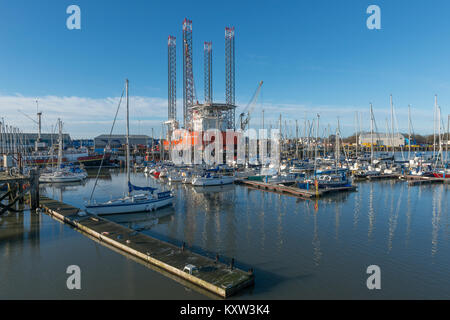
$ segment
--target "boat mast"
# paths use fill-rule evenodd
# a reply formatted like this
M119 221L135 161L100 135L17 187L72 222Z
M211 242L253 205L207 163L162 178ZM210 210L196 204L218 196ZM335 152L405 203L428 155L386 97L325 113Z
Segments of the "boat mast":
M154 130L152 127L152 143L151 147L152 161L154 161Z
M128 188L128 183L130 183L130 157L129 136L129 82L127 78L126 80L126 107L127 105L126 112L126 160L127 180L127 186ZM130 192L127 193L130 194Z
M305 160L306 156L305 158L306 136L306 130L307 126L306 119L306 113L305 111L304 122L304 132L302 140L302 160Z
M58 169L60 169L61 168L62 160L63 141L62 136L62 122L58 117L59 138L58 155Z
M356 147L355 145L356 159L358 156L358 113L356 110L355 115L355 137Z
M435 145L436 147L436 120L437 102L437 95L435 95L435 103L433 117L433 159L436 155L435 154L436 150Z
M296 124L296 158L299 159L299 151L298 153L299 149L298 150L299 143L298 128L298 120L295 120Z
M370 103L370 107L371 123L371 165L373 162L373 157L374 153L373 148L373 114L372 103Z
M339 116L337 120L336 137L335 135L336 141L336 147L335 156L336 162L335 166L336 172L337 174L337 168L340 161L340 129Z
M437 110L438 112L438 133L439 137L438 141L439 145L439 154L438 159L440 158L442 166L443 164L443 152L442 148L441 133L441 110L439 105Z
M448 146L450 142L450 115L448 115L447 133L446 148L446 159L447 161L449 156L448 151Z
M315 149L314 166L314 174L316 177L316 169L317 155L318 143L319 123L320 116L321 115L317 114L317 127L316 134Z
M408 105L408 129L409 133L408 144L408 150L409 148L408 155L408 160L410 160L411 146L411 114L410 105Z
M394 117L393 104L392 93L390 96L391 114L391 144L392 152L394 155Z

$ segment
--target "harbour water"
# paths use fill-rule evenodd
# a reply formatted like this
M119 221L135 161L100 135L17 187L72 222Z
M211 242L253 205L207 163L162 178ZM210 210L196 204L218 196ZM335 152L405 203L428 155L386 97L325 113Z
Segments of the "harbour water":
M356 183L359 191L338 194L318 200L304 200L290 196L250 189L244 186L233 185L218 187L196 188L182 184L164 185L177 191L175 207L149 213L109 216L109 219L150 235L178 245L185 242L188 249L213 257L218 254L224 262L235 257L237 267L255 269L256 285L238 295L234 299L361 299L368 298L391 299L450 299L449 184L413 186L399 180ZM0 218L0 299L37 298L71 299L75 298L118 299L201 299L210 298L134 261L108 248L43 214L25 213L11 213ZM50 197L81 208L90 197L94 181L91 177L84 184L44 185L41 192ZM116 170L104 170L94 197L98 202L123 195L126 189L124 173ZM82 290L68 290L66 286L66 268L70 265L79 265L82 272ZM381 269L381 290L368 290L366 268L371 265L378 265ZM134 173L131 180L140 185L160 186L156 180L145 177L143 173Z

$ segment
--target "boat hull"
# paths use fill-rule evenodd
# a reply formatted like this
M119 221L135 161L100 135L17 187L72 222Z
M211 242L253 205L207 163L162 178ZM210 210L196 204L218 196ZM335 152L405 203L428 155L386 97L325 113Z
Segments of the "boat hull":
M42 183L56 183L75 182L79 182L85 179L86 177L87 176L81 174L73 175L57 175L47 174L49 175L44 174L39 177L39 182Z
M234 177L223 177L219 179L215 179L207 178L199 177L201 178L194 178L191 183L195 186L214 186L230 184L234 183Z
M174 200L174 196L162 199L154 199L147 201L138 202L130 203L106 204L101 204L89 205L85 207L87 212L91 214L102 215L122 214L126 213L145 212L153 211L173 204Z

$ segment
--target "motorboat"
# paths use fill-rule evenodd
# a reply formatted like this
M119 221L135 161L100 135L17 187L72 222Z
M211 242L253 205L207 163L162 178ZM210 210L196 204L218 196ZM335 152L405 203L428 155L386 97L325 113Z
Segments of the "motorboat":
M204 176L194 177L190 183L194 186L213 186L231 184L234 182L235 178L234 176L225 176L208 173Z

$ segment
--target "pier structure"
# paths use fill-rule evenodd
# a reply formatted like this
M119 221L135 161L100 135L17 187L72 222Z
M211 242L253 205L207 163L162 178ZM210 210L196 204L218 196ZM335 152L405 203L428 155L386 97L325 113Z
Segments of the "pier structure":
M97 216L87 213L80 209L56 200L42 196L40 200L40 206L46 214L96 239L101 243L114 248L123 254L130 255L143 262L153 265L154 269L182 283L189 283L195 287L205 290L221 298L227 298L254 284L254 274L251 269L247 272L235 267L233 258L230 263L223 263L216 258L212 259L195 253L187 249L184 242L180 247L151 237Z
M309 199L318 198L334 193L341 192L354 191L358 188L352 185L348 186L332 188L320 189L316 187L312 183L311 188L307 189L301 189L296 187L290 186L290 183L268 183L256 181L252 181L245 179L238 179L234 181L237 184L241 184L253 188L259 189L264 191L268 191Z
M406 180L410 186L418 185L427 184L439 183L450 184L450 177L448 178L427 177L425 176L406 175L401 178L406 179Z
M0 173L0 215L8 211L22 211L14 209L17 203L22 204L25 202L25 198L28 196L30 207L33 209L39 207L39 171L33 168L28 176L19 173L3 172Z

